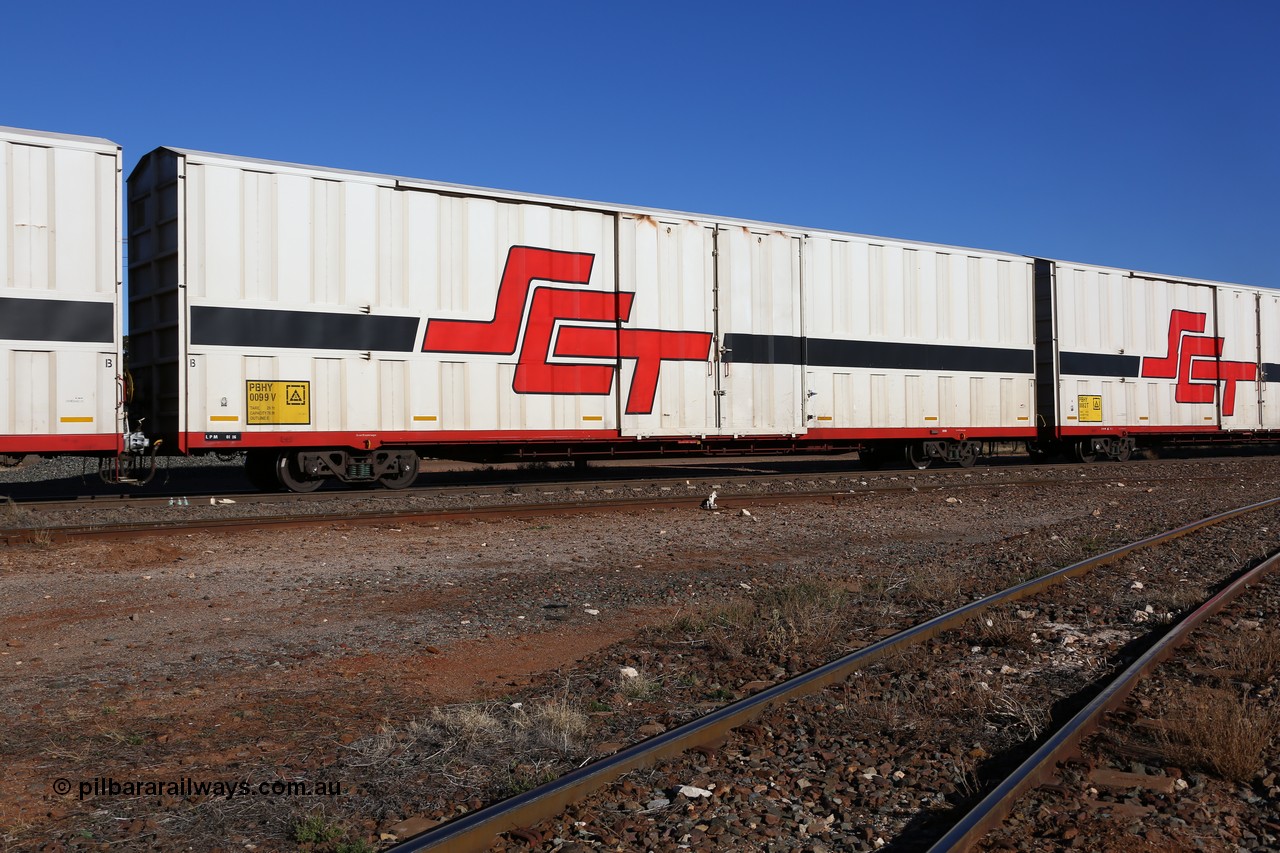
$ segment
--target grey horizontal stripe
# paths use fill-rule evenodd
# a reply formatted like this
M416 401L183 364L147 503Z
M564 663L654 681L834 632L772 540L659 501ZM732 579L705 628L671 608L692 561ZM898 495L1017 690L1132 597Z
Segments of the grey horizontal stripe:
M190 341L194 345L241 347L253 349L281 348L409 352L413 349L419 321L418 317L400 317L224 307L192 306Z
M108 343L114 342L115 312L113 303L42 299L7 298L0 298L0 339L31 341L46 341Z
M1070 375L1128 377L1139 377L1141 356L1072 352L1061 352L1059 358L1060 373Z
M767 364L802 364L811 366L931 371L1013 373L1030 375L1034 374L1034 350L932 344L808 338L749 334L729 334L724 337L726 361Z

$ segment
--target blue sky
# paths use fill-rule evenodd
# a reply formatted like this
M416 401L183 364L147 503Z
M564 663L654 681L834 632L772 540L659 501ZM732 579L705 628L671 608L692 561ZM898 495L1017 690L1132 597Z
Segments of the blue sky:
M162 145L1000 250L1280 288L1280 2L1155 2L541 3L246 3L228 0L214 4L30 2L6 6L0 65L6 80L0 124L109 137L125 146L126 173L146 150Z

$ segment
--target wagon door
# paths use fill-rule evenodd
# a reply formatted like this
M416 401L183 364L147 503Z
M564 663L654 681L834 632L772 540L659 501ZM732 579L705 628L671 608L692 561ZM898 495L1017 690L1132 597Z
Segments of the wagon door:
M801 239L795 236L731 226L717 230L716 303L719 363L717 367L720 435L776 434L794 435L806 432L803 410L804 352L801 317Z
M619 394L621 434L628 436L705 436L717 433L714 358L715 306L714 232L710 226L686 220L661 220L646 216L619 217L618 254L618 295L622 320L619 330L620 383Z
M1280 431L1280 296L1267 291L1258 293L1260 359L1262 373L1261 406L1263 429Z
M1216 372L1218 386L1219 426L1225 430L1255 430L1261 427L1259 359L1259 295L1254 292L1218 286L1216 290L1216 335L1220 340L1220 349L1216 362L1192 363L1192 380L1198 379L1197 370L1206 377Z

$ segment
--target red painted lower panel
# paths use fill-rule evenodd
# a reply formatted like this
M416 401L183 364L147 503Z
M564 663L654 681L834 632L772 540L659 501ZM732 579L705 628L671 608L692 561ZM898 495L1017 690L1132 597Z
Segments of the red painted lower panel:
M1058 435L1085 435L1165 435L1216 434L1229 435L1227 431L1220 430L1216 425L1194 426L1182 426L1131 426L1127 427L1111 426L1059 426Z
M122 449L122 440L120 434L111 433L105 434L49 435L0 435L0 453L11 454L64 454L118 452Z

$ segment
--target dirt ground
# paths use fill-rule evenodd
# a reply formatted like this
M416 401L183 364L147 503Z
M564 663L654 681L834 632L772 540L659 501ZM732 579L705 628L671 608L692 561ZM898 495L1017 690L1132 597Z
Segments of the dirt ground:
M209 849L307 849L298 823L315 811L343 812L339 801L355 794L340 773L352 744L441 705L483 699L510 701L527 685L653 627L721 605L754 589L817 573L840 578L983 543L1083 520L1119 537L1139 528L1128 507L1143 484L1129 475L1124 489L1096 482L1065 493L1054 487L861 495L838 505L783 506L752 512L687 509L429 526L323 528L0 549L0 705L7 723L0 735L0 837L8 849ZM1214 464L1241 477L1212 500L1192 483L1153 487L1191 521L1215 507L1239 504L1280 484L1280 463L1236 460ZM350 837L376 840L380 831L420 810L409 791L373 813L348 814Z

